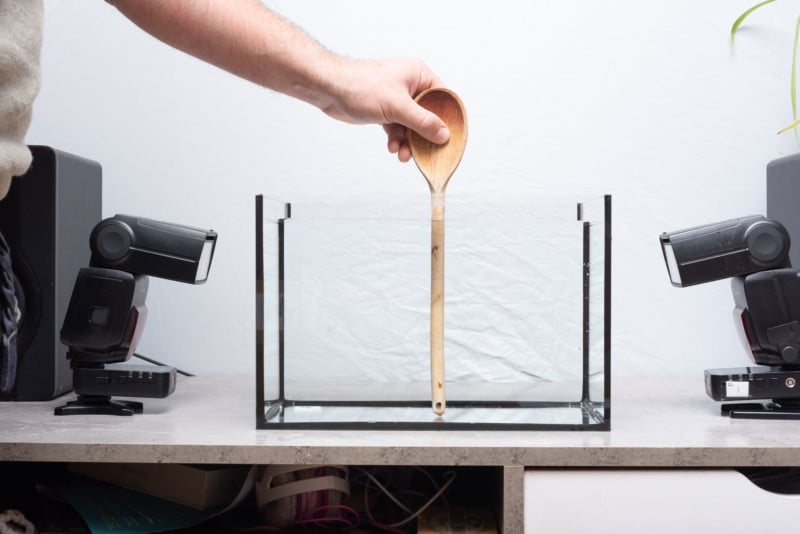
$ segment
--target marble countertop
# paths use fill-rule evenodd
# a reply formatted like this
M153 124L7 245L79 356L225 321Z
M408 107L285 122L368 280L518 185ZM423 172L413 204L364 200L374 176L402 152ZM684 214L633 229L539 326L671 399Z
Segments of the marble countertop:
M89 415L53 416L53 409L75 396L71 394L49 402L0 403L0 461L66 461L260 464L269 463L303 464L334 463L356 465L464 465L489 466L665 467L772 466L800 466L800 421L774 421L734 419L719 416L719 404L705 395L702 374L696 379L621 379L612 383L611 431L391 431L375 430L343 431L256 430L255 425L255 378L244 376L193 377L179 379L175 393L164 399L145 399L145 413L129 417Z

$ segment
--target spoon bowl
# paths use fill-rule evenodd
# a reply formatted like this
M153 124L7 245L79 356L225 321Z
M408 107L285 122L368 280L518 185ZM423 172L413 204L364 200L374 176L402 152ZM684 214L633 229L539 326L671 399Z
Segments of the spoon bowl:
M410 129L408 133L408 142L416 165L427 181L432 193L439 192L443 193L449 180L461 161L466 146L468 129L466 113L463 103L457 94L449 89L441 88L431 88L419 94L415 100L419 105L440 117L446 124L450 132L450 139L444 144L438 145L427 140Z

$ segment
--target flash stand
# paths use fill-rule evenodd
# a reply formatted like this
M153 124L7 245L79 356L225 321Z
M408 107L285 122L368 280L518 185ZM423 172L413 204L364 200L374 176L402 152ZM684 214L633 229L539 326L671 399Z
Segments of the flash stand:
M73 388L78 395L77 399L55 409L55 415L87 414L130 415L143 412L143 403L138 401L118 400L112 399L112 396L133 397L162 398L169 396L175 390L176 378L176 368L148 365L110 364L95 366L73 366Z
M745 401L759 399L766 399L759 402L729 402L721 405L721 414L734 418L781 419L800 419L800 369L758 366L740 368L718 369L710 369L705 371L706 392L712 399L720 401Z
M721 415L733 418L762 419L774 419L795 420L800 419L800 402L796 399L775 399L772 401L761 403L743 403L721 404Z

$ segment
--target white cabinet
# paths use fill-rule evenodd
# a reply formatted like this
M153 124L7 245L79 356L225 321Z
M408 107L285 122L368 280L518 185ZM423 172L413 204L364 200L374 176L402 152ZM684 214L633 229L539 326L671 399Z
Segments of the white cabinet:
M800 521L800 495L777 494L763 490L737 471L729 469L710 470L702 469L681 470L665 469L586 469L564 470L531 469L524 473L524 533L595 534L618 534L646 532L650 534L713 533L783 534L796 530Z

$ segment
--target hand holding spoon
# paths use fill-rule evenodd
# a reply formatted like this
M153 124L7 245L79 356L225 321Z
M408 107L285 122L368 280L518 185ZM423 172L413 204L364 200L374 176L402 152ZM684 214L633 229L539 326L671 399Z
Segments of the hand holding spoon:
M460 163L467 141L467 120L464 106L457 94L450 90L442 88L431 88L419 94L415 100L421 106L439 116L446 124L450 132L450 138L445 144L438 145L426 140L414 131L408 130L408 143L417 166L427 181L431 192L432 215L431 220L431 297L430 342L432 407L437 416L445 412L444 345L444 210L445 189L452 175Z

